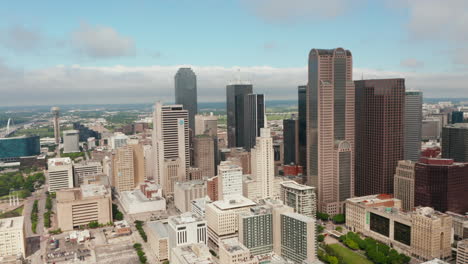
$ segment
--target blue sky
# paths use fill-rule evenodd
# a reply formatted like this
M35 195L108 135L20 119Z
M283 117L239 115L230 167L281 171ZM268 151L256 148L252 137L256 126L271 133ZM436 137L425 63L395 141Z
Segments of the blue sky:
M0 11L0 89L17 90L15 94L8 92L15 100L0 100L0 104L14 104L22 98L21 102L29 104L58 99L63 95L54 95L54 87L85 92L94 91L100 95L99 102L119 103L123 101L142 102L160 97L169 101L172 96L172 78L179 65L192 65L198 74L201 101L223 100L225 86L239 68L243 78L251 80L260 92L271 93L270 98L289 96L293 99L295 87L305 82L305 69L310 48L326 48L345 47L353 52L355 76L384 77L407 77L407 86L423 90L428 97L450 97L462 92L468 93L467 81L468 63L468 0L329 0L325 2L317 0L205 0L201 1L177 0L149 1L2 1ZM26 100L29 89L41 96ZM82 97L92 104L97 98ZM440 81L436 84L430 77ZM114 96L108 91L116 91Z

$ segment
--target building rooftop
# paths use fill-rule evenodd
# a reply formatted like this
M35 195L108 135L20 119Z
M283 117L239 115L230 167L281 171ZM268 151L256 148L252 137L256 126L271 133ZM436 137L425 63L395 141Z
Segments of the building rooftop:
M250 250L241 243L239 241L237 238L228 238L230 239L225 239L221 241L220 246L221 246L227 251L232 254L236 254L243 253L247 251L249 251Z
M168 221L175 224L176 225L187 224L196 222L205 221L203 217L202 217L197 214L190 212L185 212L187 213L183 213L180 215L169 217Z
M151 222L147 222L147 227L155 233L159 235L157 236L160 238L167 238L168 236L167 227L167 223L163 223L162 221L153 221Z
M250 208L250 212L246 212L241 214L243 216L251 216L260 215L271 214L272 212L272 208L268 206L264 205L260 205L262 206L255 206Z
M315 223L315 222L314 218L309 217L301 214L290 212L292 213L283 213L283 215L300 220L301 221L308 223Z
M201 186L205 185L205 181L203 180L190 180L192 181L180 182L176 182L175 185L176 185L180 188L187 190L191 189L196 186Z
M234 169L238 170L242 170L242 167L236 164L231 161L221 161L220 165L218 166L219 170L234 170Z
M120 193L120 196L128 202L130 206L138 206L138 204L142 203L146 203L155 201L164 200L164 198L159 196L154 197L150 199L151 198L148 198L142 193L140 189L136 189L132 191L124 191Z
M357 197L347 199L347 201L354 203L369 205L374 204L378 204L389 201L398 201L398 199L389 194L374 194L376 195L372 195Z
M57 166L70 165L72 164L72 160L68 157L64 158L56 158L48 159L48 166Z
M431 260L421 263L422 264L449 264L449 263L444 261L437 258L436 258L432 260Z
M281 185L286 187L289 188L300 190L315 190L315 188L313 187L300 184L294 181L285 181L280 183Z
M0 219L0 232L5 232L10 230L19 229L23 229L24 221L24 217L22 216L18 216L20 217L16 217Z
M468 123L457 123L453 124L450 124L444 127L453 128L464 129L468 129Z
M243 196L238 195L236 196L226 197L226 199L213 202L213 205L217 208L221 210L226 210L244 207L248 207L256 205L256 203L249 199Z
M212 257L207 246L203 244L190 244L192 245L180 246L172 249L174 255L178 257L182 262L178 263L189 264L212 264L216 263L212 259Z
M99 196L103 196L108 194L109 193L107 189L106 189L104 185L96 184L89 184L85 185L82 185L80 186L81 192L82 197L85 198Z

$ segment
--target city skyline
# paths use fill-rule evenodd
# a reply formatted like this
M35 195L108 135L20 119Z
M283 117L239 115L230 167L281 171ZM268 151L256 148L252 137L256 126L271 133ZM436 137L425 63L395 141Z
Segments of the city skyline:
M231 81L239 78L251 81L258 91L272 99L285 98L294 99L291 89L307 82L307 70L304 56L311 48L344 47L352 50L355 57L354 79L405 78L409 89L421 89L427 97L456 97L465 90L468 79L465 73L468 65L465 34L467 29L465 19L468 2L455 0L446 6L442 0L419 1L375 2L363 0L351 5L349 1L337 0L319 6L320 15L310 16L316 9L315 1L271 1L266 7L264 0L248 1L243 0L220 4L210 0L199 3L187 3L182 7L176 3L142 1L134 5L119 1L110 9L102 3L94 3L92 12L83 9L88 5L75 5L72 13L62 3L53 5L30 3L28 11L19 3L8 3L0 23L0 88L3 105L30 105L38 100L51 104L57 101L69 103L81 100L90 103L139 103L174 98L172 77L180 67L191 67L198 74L199 102L223 100L223 88ZM344 25L348 26L341 38L325 33L340 29ZM439 16L429 19L424 14L438 10ZM168 16L175 7L181 12L176 16ZM236 39L242 38L250 40L238 45ZM187 37L191 39L190 46L186 45Z

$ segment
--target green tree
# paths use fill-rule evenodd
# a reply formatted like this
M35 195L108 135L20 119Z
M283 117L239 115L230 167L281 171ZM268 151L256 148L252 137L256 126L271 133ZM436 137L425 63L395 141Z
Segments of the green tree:
M325 229L324 226L320 225L317 225L317 231L318 233L322 233L324 230Z
M339 261L337 257L335 256L328 256L327 260L329 262L327 263L334 264L339 264Z
M330 216L329 215L325 213L317 212L316 214L317 218L323 220L323 221L327 221L328 220Z
M88 227L91 228L98 228L99 226L99 225L98 221L91 221L90 223L89 221Z
M334 216L333 217L332 219L334 223L340 224L345 223L345 215L343 214L338 214Z
M343 231L343 228L341 226L337 226L335 229L336 231L341 232Z
M319 242L323 242L325 238L325 236L321 234L317 236L317 241Z

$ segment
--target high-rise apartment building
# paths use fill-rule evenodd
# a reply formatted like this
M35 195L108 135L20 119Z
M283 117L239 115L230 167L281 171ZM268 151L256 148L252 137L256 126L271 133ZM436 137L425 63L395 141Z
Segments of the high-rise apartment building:
M405 88L404 79L377 79L375 80L369 80L355 81L356 91L355 95L356 99L355 124L356 128L355 154L355 195L362 196L381 193L393 193L393 180L397 164L399 160L403 160L404 154L404 124Z
M239 216L239 241L249 249L252 255L256 255L267 254L273 251L273 219L272 208L265 206L258 206L250 208L250 212L241 213Z
M137 185L145 180L145 165L144 154L142 145L138 144L131 144L122 147L116 150L112 157L112 184L118 192L129 191L133 190Z
M292 119L283 119L283 136L284 158L283 160L285 165L293 163L295 164L299 164L299 159L300 155L299 148L299 120L294 118Z
M191 212L187 212L180 215L174 216L169 217L167 229L169 237L169 247L172 248L186 245L196 243L200 243L207 244L207 222L200 216Z
M314 218L295 213L285 213L281 215L281 251L282 257L295 263L303 263L303 261L308 261L311 263L316 261L316 247L315 222Z
M245 96L252 93L252 84L245 83L245 84L240 83L236 84L231 84L227 85L226 90L227 123L228 145L229 148L238 147L243 147L243 143L245 142L244 133L244 113L245 109L244 102Z
M354 195L354 125L355 97L354 84L352 80L352 56L350 51L340 48L331 50L319 49L312 49L309 56L307 99L307 170L308 184L317 188L318 196L318 210L333 215L342 212L344 201Z
M153 178L163 186L163 190L169 188L170 190L164 190L165 195L171 193L173 186L166 173L164 171L171 168L175 169L177 164L177 172L172 171L171 175L186 179L190 165L189 135L188 116L188 111L183 109L182 105L177 105L163 106L160 102L156 102L153 116L153 121L154 127L152 137L152 144L154 163Z
M197 78L195 74L191 68L180 68L177 72L174 78L175 80L175 104L182 105L184 109L188 111L188 123L191 130L195 132L195 116L198 112L197 99Z
M468 123L459 123L446 126L442 129L442 157L452 159L457 162L468 162Z
M306 167L307 163L307 157L306 159L307 151L306 152L307 147L307 95L306 97L307 86L298 86L298 113L299 127L298 131L299 137L299 165Z
M418 161L421 152L422 120L422 108L423 96L422 92L418 91L406 91L405 95L404 118L404 160Z
M265 127L265 103L263 94L247 94L244 99L244 115L243 119L244 123L243 125L244 133L243 135L244 141L239 147L243 147L248 151L255 146L256 139L260 134L260 130Z
M20 216L16 217L0 219L0 257L13 256L21 256L26 259L26 242L24 222L24 216Z
M102 166L100 162L86 161L82 163L73 164L74 175L74 179L75 187L79 187L84 181L84 177L94 176L98 174L102 174L103 170Z
M280 183L280 200L286 205L294 209L295 212L306 216L312 217L316 217L316 199L315 188L310 186L299 184L294 181L285 181Z
M48 172L47 170L48 178L48 192L55 192L62 189L70 188L74 188L73 173L73 167L71 159L67 157L68 158L54 158L48 160Z
M414 192L415 206L429 206L441 212L449 211L462 214L468 211L468 182L467 178L468 172L468 163L461 163L455 162L451 159L441 159L421 158L419 162L415 164L415 190Z
M414 203L415 175L415 162L408 160L401 160L403 161L398 161L398 165L396 169L396 172L394 176L394 189L393 193L395 198L402 200L402 210L409 211L413 209L415 205Z
M251 149L251 154L252 178L257 182L258 188L258 197L261 199L272 198L273 196L274 168L274 161L273 144L272 139L270 133L270 129L262 128L259 137L257 137L256 142L255 148Z
M111 190L102 185L92 184L87 185L83 185L79 188L75 188L63 190L57 192L57 215L58 227L64 231L68 231L78 227L88 225L91 221L96 221L101 224L106 224L112 222L112 203Z
M202 176L211 177L215 176L215 153L214 142L213 138L208 135L198 135L193 138L194 154L194 166L201 170Z
M53 107L52 106L51 111L53 118L54 136L55 140L55 144L57 144L57 146L60 142L60 126L59 122L60 112L60 108L58 107Z
M80 152L79 143L79 131L77 130L65 130L67 131L63 131L63 153L71 153Z
M218 167L218 198L219 200L228 199L229 196L235 196L242 195L242 182L243 178L242 169L240 166L236 165L231 162L227 161L223 161Z

